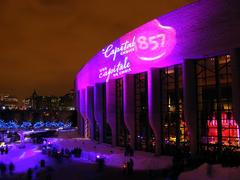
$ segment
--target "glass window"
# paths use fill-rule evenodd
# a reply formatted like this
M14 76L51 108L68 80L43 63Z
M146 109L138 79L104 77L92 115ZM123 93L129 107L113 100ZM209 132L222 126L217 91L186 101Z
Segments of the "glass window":
M162 133L164 142L162 142L165 152L172 153L169 151L169 147L172 150L179 146L185 147L189 142L189 138L186 123L184 119L183 112L183 98L182 75L182 69L181 65L174 65L176 66L167 67L160 70L160 95L161 105L160 109L161 113L161 119L160 119L163 131Z
M129 134L126 126L125 125L124 120L123 97L123 79L121 78L116 80L116 119L117 137L117 145L120 146L126 146L128 143Z
M229 55L226 55L217 57L204 59L196 61L197 81L198 110L198 120L200 125L200 129L201 143L203 149L208 150L212 150L221 149L227 146L239 147L239 128L236 122L233 117L232 112L232 89L231 85L232 81L231 74L230 63L231 63Z
M153 133L148 121L148 104L147 77L147 73L141 73L135 75L135 118L136 144L136 149L139 150L149 151L153 152L155 143L154 142L155 137L154 139Z

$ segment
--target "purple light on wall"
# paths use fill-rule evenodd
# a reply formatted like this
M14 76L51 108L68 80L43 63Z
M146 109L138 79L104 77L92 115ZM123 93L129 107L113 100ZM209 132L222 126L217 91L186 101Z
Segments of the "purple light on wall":
M175 29L169 26L165 26L160 23L157 19L151 21L128 33L122 37L110 44L104 48L93 58L89 61L79 73L77 77L77 88L78 90L95 84L101 82L107 82L112 79L123 77L124 74L130 73L132 74L149 70L149 68L159 66L157 67L164 66L163 60L171 53L174 48L176 44L176 33Z
M131 32L121 38L121 42L123 38L123 42L129 41L129 39L134 39L135 41L135 47L134 51L130 52L128 56L129 58L130 59L141 62L142 60L145 61L157 61L170 54L176 43L176 33L174 29L172 27L166 26L161 25L159 21L155 19L155 20L151 21Z
M133 74L141 72L147 71L152 67L159 68L181 63L185 59L196 59L215 56L219 54L225 54L229 53L229 49L239 47L240 37L237 35L240 30L239 11L239 6L240 2L236 0L232 0L231 3L223 0L219 4L219 0L213 0L209 1L205 0L195 2L169 13L159 17L156 19L147 23L128 33L115 41L94 56L81 70L77 75L76 85L77 90L100 83L104 82L107 80L123 77L123 74L129 73ZM121 46L123 49L126 44L127 52L122 53L120 52L111 54L111 50L116 48L121 51ZM142 43L141 50L135 48L135 43L139 43L138 41L148 42L148 45ZM155 40L159 43L161 48L157 48ZM107 49L107 59L103 54ZM126 40L130 42L125 44ZM139 36L141 37L139 41Z

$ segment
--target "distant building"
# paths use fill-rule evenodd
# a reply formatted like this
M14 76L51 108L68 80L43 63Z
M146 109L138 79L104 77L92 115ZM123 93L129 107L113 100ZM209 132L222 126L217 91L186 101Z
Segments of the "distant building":
M31 104L31 98L27 98L22 101L23 103L22 110L24 110L31 109L32 105Z
M43 110L56 111L61 110L59 111L65 110L70 111L75 110L74 105L74 91L70 91L70 92L63 96L44 96L38 95L35 89L31 97L24 99L23 102L25 109L38 110Z
M19 101L16 97L11 96L8 94L0 94L0 106L1 110L7 110L5 109L14 110L18 109Z
M74 91L70 91L63 96L43 96L39 95L35 90L31 96L25 99L21 102L15 97L11 96L8 94L0 94L0 119L6 122L13 121L20 124L24 121L29 121L33 123L38 121L49 122L71 122L73 127L77 125L77 114L74 107L75 101L74 103L75 97Z
M70 111L75 110L75 102L74 104L75 100L75 95L74 91L70 91L70 92L59 98L62 100L60 100L60 104L59 109L62 110L68 110Z

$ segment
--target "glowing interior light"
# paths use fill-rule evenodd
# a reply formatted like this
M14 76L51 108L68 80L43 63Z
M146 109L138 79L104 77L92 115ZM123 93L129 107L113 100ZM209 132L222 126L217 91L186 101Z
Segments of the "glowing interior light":
M239 145L240 141L239 131L239 127L236 121L232 116L229 120L227 117L227 115L224 111L221 115L222 131L222 143L225 145ZM215 114L212 119L213 120L208 120L208 142L212 144L216 144L218 141L218 124Z

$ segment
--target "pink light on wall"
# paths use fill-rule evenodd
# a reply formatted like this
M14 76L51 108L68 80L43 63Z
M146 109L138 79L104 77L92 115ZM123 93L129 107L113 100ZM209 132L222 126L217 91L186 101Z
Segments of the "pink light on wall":
M133 31L129 33L121 39L124 42L130 39L134 38L135 43L135 47L134 51L130 52L129 55L129 59L141 60L146 61L153 61L160 60L164 57L170 54L176 44L176 33L175 29L169 26L165 26L161 25L159 21L155 19L155 20L149 22Z
M155 19L143 25L128 33L104 48L94 57L87 63L78 74L77 79L77 88L80 89L96 84L96 83L107 82L111 79L119 78L129 73L134 74L141 72L145 72L154 67L162 67L171 60L166 60L166 57L171 54L176 44L176 32L174 28L169 26L162 25L157 19Z

